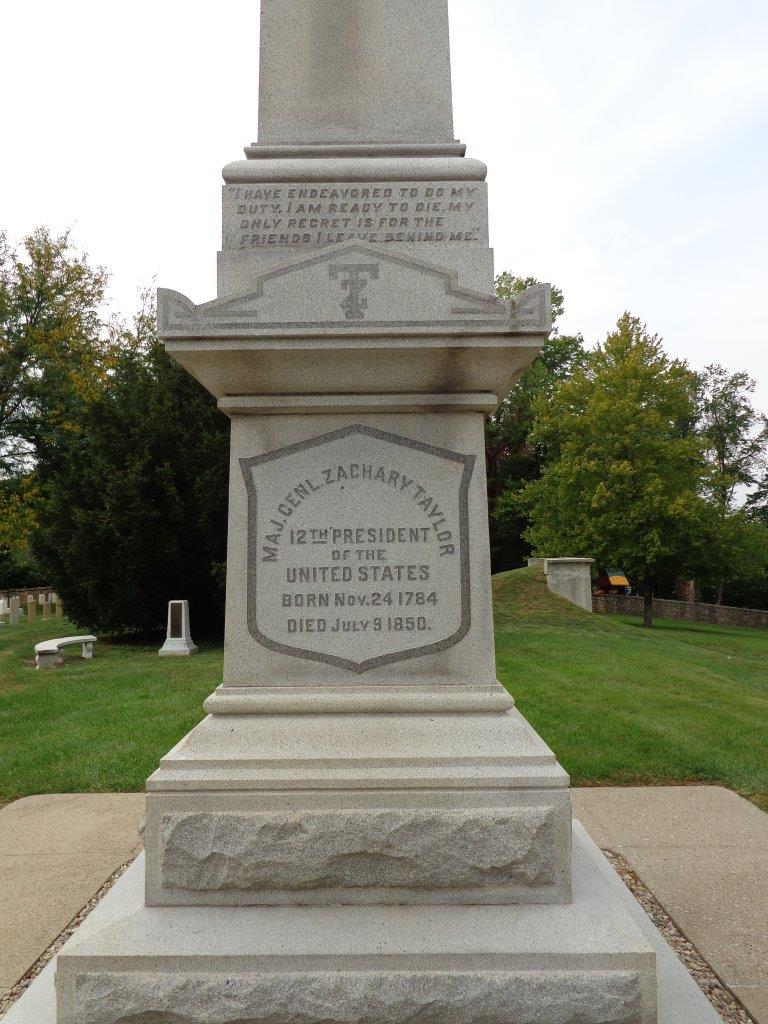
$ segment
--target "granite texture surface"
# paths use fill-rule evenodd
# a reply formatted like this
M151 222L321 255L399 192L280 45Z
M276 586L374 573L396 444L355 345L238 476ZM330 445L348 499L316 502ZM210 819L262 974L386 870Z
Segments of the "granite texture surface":
M422 453L419 445L469 456L483 450L483 415L457 412L433 414L263 416L235 415L232 422L226 627L224 681L228 687L351 683L360 677L368 684L481 685L495 682L485 471L484 460L476 458L465 498L460 491L461 476L442 458ZM240 459L250 460L300 445L299 456L285 464L284 487L265 486L262 521L282 523L278 563L261 561L265 554L252 548L254 503L245 482ZM250 595L250 611L263 616L270 601L278 615L295 620L294 646L328 653L330 635L338 617L367 631L334 633L334 648L344 660L355 661L371 650L361 677L353 669L313 658L288 656L255 638L246 595ZM333 528L397 528L410 524L429 528L429 540L415 544L333 544ZM290 584L286 574L292 565L327 566L326 572L355 577L349 582ZM366 604L353 610L285 611L282 602L303 594L306 600L362 600ZM427 511L418 506L417 501L437 502L454 540L455 552L444 556ZM342 479L337 468L354 465L377 472L384 466L386 485L370 480ZM384 565L419 567L396 572L429 577L420 581L373 581ZM308 487L306 479L321 489L292 508L296 487ZM467 631L456 596L465 587L472 623ZM283 573L281 587L259 592L275 566ZM421 657L382 661L380 654L421 650ZM359 433L360 429L401 437L414 447L390 444L373 433ZM420 611L399 602L431 599L433 592L438 603ZM359 432L332 444L318 443L318 439L353 429ZM414 481L406 492L398 492L388 481L405 478ZM300 546L292 541L317 537L328 544ZM461 641L448 646L434 643L452 635ZM383 549L370 564L370 549ZM302 632L324 626L327 634ZM472 524L462 537L462 521ZM307 531L304 535L290 534L298 528ZM329 469L334 483L326 487ZM280 504L292 515L279 513ZM371 602L382 601L378 612ZM368 352L369 373L374 365Z
M181 1024L435 1024L642 1024L639 977L635 972L501 972L361 972L275 974L266 973L236 978L216 973L83 974L76 984L75 1012L78 1024L130 1024L166 1020Z
M531 807L518 809L480 808L474 810L400 809L329 811L297 814L179 813L165 816L161 879L167 888L200 891L295 890L339 888L397 888L440 889L512 884L533 887L554 883L557 874L553 847L557 822L551 808Z
M259 94L259 143L264 145L331 144L343 142L377 143L453 143L448 11L447 0L304 0L272 0L261 7L260 85Z

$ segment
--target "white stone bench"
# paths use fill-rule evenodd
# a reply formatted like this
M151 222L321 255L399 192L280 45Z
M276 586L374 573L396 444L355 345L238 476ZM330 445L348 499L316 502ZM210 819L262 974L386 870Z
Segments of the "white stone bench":
M84 635L46 640L35 645L36 663L36 668L52 668L62 660L61 653L62 648L78 643L82 644L82 658L87 659L93 658L93 644L97 642L97 637L90 635Z

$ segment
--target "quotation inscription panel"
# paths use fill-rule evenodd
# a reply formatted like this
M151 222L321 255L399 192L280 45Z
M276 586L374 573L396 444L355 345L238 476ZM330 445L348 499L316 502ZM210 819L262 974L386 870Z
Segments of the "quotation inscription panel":
M309 247L352 241L375 243L456 242L488 242L487 185L479 182L390 182L379 183L345 183L229 185L224 187L224 250Z
M357 424L242 462L249 503L248 622L250 632L261 645L285 654L329 663L360 673L377 666L442 650L462 640L470 626L468 490L475 458Z

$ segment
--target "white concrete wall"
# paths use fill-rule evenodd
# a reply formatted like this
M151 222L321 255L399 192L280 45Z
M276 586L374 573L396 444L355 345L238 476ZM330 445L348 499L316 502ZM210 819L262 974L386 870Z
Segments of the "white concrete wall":
M546 560L545 571L549 588L552 592L587 611L592 612L591 566L595 560L586 558L557 558Z

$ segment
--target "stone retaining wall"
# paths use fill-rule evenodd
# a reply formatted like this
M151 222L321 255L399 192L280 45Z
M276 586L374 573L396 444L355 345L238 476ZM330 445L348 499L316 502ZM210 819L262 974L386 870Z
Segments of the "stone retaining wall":
M653 599L653 617L721 625L768 629L768 611L672 600ZM595 595L593 599L593 611L599 613L610 613L643 616L643 601L641 597L618 595Z

